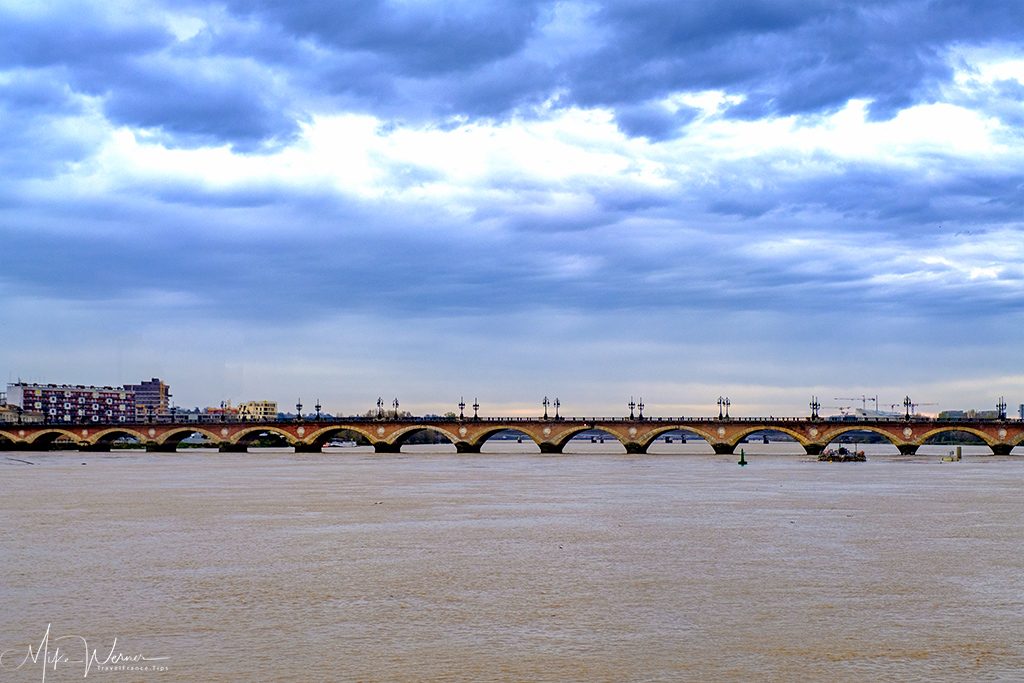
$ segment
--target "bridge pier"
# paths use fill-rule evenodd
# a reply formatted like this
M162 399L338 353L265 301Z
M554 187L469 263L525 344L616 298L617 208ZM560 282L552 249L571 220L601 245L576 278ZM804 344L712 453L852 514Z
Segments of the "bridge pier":
M376 453L401 453L401 444L394 444L381 441L382 442L374 442L373 446Z
M148 442L145 446L146 452L166 453L177 452L177 443L166 443Z
M294 445L294 449L296 453L323 453L323 448L319 445L300 442L296 442Z
M243 443L239 443L221 442L218 447L219 452L224 453L243 453L248 452L248 446Z
M814 455L814 456L822 454L825 448L825 444L804 444L803 447L807 455Z
M994 455L1010 455L1011 452L1014 446L1011 444L995 444L991 446Z
M551 454L559 454L563 453L564 445L557 444L550 442L543 441L538 444L542 453Z
M901 444L897 446L901 455L915 455L919 447L919 446L914 444Z
M624 444L627 454L646 454L647 452L648 446L635 442L628 442Z
M720 455L725 454L733 454L734 452L735 446L731 444L718 442L720 443L712 443L711 445L715 452L715 453Z
M461 441L454 444L458 453L465 453L469 454L480 453L481 451L482 444L473 444Z

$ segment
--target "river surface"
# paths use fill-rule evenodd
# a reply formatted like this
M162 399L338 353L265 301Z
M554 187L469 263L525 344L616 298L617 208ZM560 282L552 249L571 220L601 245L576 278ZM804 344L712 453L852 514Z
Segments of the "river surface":
M15 668L50 628L49 647L69 656L45 671L45 681L82 680L82 637L101 662L110 652L164 659L135 662L150 670L88 670L89 681L707 681L711 680L934 681L1021 680L1024 675L1024 456L994 457L965 446L963 462L939 462L951 447L934 447L913 457L882 454L886 447L868 447L868 463L819 463L804 455L782 455L795 444L745 445L749 466L737 467L737 457L706 454L707 444L659 444L651 456L624 455L616 444L573 443L574 455L530 454L531 444L489 442L484 454L458 456L445 447L407 447L403 454L378 455L358 447L311 455L269 450L249 453L0 453L0 650L5 650L0 681L42 681L42 660Z

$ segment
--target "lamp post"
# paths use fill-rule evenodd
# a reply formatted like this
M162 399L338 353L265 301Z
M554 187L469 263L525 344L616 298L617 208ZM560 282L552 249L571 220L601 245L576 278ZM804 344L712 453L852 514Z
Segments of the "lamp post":
M820 408L820 403L816 396L812 396L811 402L809 404L811 411L811 419L815 420L819 418L818 412Z
M909 420L911 416L911 409L913 404L908 394L905 398L903 403L905 408L905 419Z
M459 411L459 421L464 420L464 410L466 405L464 399L460 397L460 402L458 403Z
M729 397L725 397L724 403L725 407L725 419L730 419L729 410L729 408L731 404Z
M24 410L20 405L16 407L17 417L17 424L22 424L22 418Z
M634 421L635 417L634 410L635 410L636 404L632 396L627 406L630 410L629 419Z
M641 397L638 403L638 418L641 422L645 419L643 413L644 407L644 403L642 397Z
M475 397L473 407L474 412L473 421L479 421L478 411L480 406L477 398Z
M315 405L316 417L316 421L320 422L321 418L321 412L322 406L319 397Z
M296 413L297 413L296 417L297 421L302 421L302 409L303 405L300 398L297 402L295 408L296 406Z
M1005 399L1005 397L1001 396L996 404L999 420L1006 420L1006 411L1007 405Z
M555 414L554 419L556 420L560 420L559 412L559 408L561 404L559 398L554 399Z
M723 397L720 396L717 401L717 403L719 407L719 414L718 418L721 419L723 418L723 411L724 401Z
M383 407L384 403L381 397L378 397L377 402L377 418L382 419L384 415L383 411Z
M548 420L548 412L549 400L546 395L543 399L542 403L544 410L543 419Z
M393 401L392 403L394 410L394 416L397 421L399 414L399 401L396 396Z

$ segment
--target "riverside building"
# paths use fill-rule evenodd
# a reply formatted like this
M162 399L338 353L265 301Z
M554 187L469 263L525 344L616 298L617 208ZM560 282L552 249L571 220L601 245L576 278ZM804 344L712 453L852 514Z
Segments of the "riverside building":
M163 415L169 413L169 401L172 395L169 390L169 385L157 378L152 378L151 380L132 385L124 385L124 389L133 392L135 397L135 416L140 422L152 415Z
M254 421L272 421L277 419L278 411L278 407L275 401L264 400L244 402L238 406L238 416L242 419Z
M10 405L22 408L24 412L42 413L44 421L63 423L117 422L129 422L135 419L136 409L134 392L125 388L59 384L41 384L18 382L7 386L7 400Z

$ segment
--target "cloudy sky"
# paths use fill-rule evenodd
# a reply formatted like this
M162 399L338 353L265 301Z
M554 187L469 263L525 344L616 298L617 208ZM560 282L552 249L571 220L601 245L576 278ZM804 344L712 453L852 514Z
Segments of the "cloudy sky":
M652 414L712 414L718 395L730 395L736 415L804 414L808 399L878 395L883 406L909 395L936 408L990 407L1001 394L1015 407L1024 397L1024 6L1003 0L806 0L559 2L460 0L79 2L0 0L0 366L11 380L112 384L159 376L169 382L180 406L265 398L352 413L396 397L413 412L440 412L478 396L485 414L536 414L542 396L559 397L568 414L621 414L630 396L643 396Z

